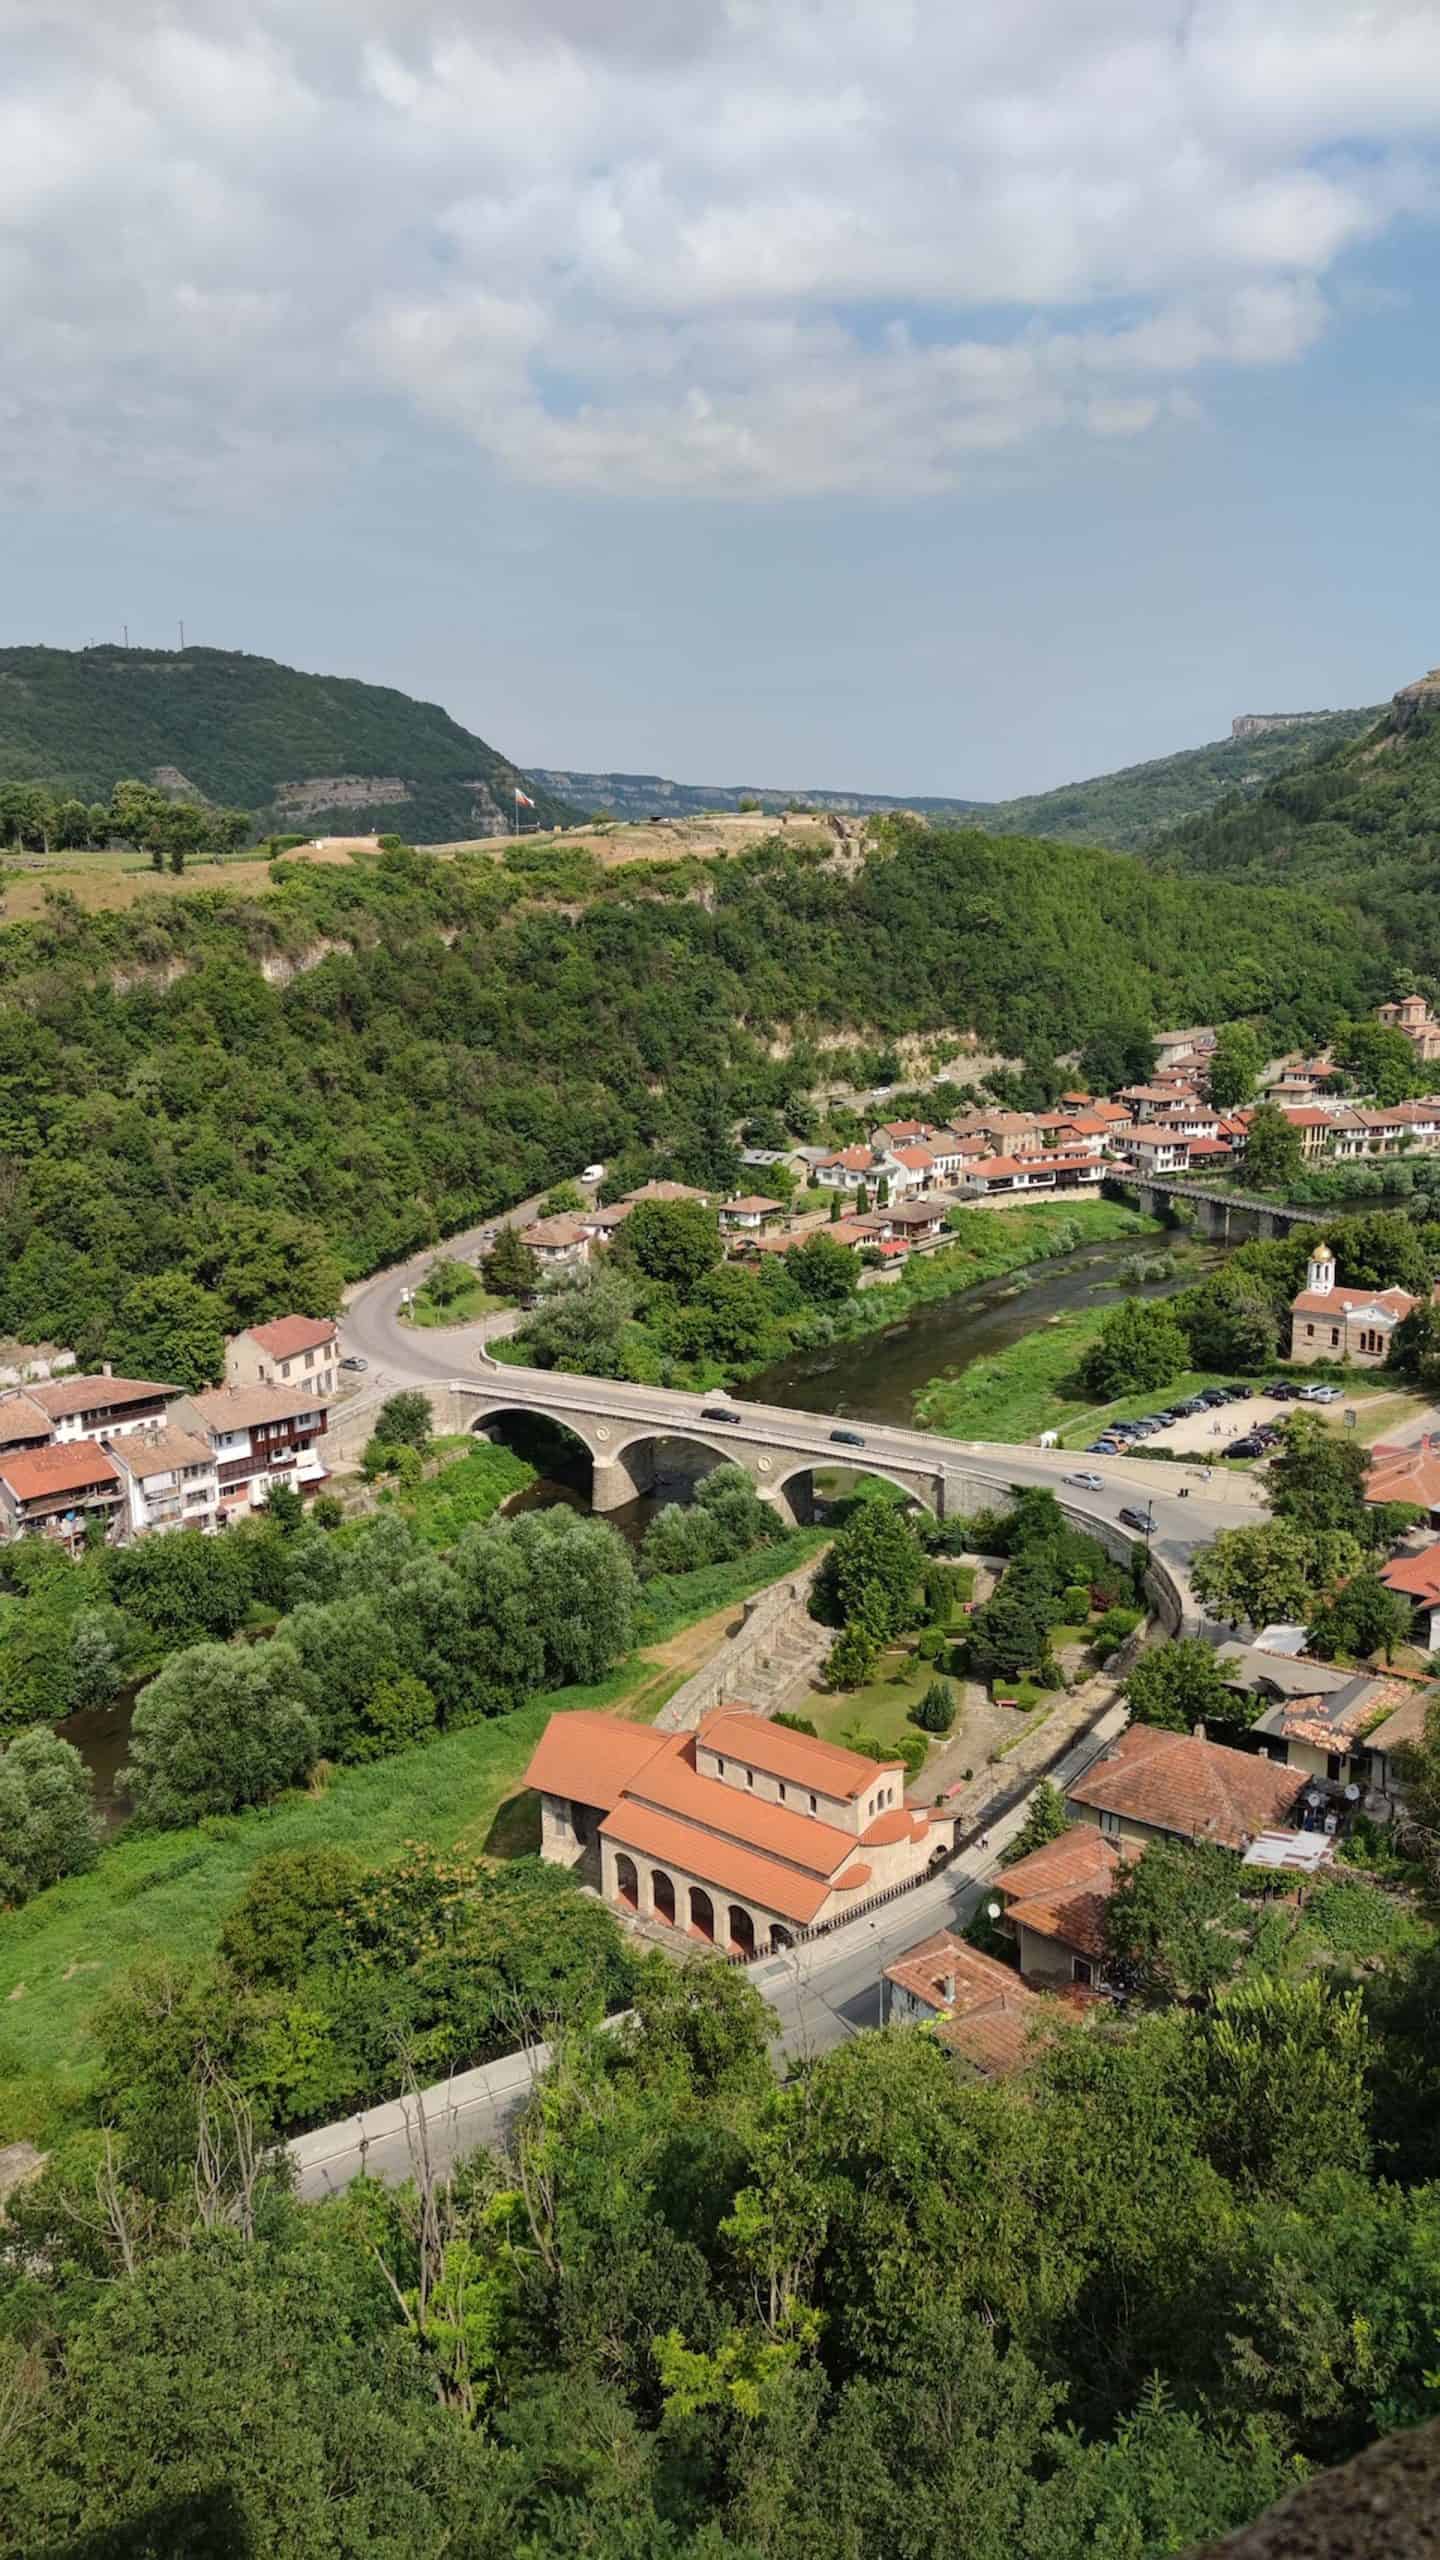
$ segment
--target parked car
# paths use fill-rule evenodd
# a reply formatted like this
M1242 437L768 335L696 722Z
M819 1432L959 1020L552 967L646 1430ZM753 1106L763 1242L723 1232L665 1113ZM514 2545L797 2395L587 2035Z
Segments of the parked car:
M1149 1512L1142 1512L1132 1507L1126 1506L1120 1509L1118 1517L1121 1524L1131 1528L1146 1536L1150 1534L1151 1520Z
M366 1371L368 1367L368 1361L363 1357L356 1355L347 1355L342 1357L338 1365L343 1372L360 1373Z
M1305 1386L1299 1392L1299 1400L1307 1403L1328 1405L1339 1400L1341 1391L1337 1386L1326 1384Z
M1103 1489L1104 1480L1100 1474L1092 1471L1078 1471L1065 1475L1062 1479L1063 1484L1089 1490Z
M596 1163L585 1167L580 1177L582 1183L588 1185L601 1183L605 1179L606 1169L603 1164Z
M832 1443L853 1447L862 1448L866 1445L864 1436L854 1429L838 1428L830 1431L829 1438Z
M1264 1445L1256 1435L1246 1435L1237 1439L1226 1447L1224 1454L1227 1458L1254 1458L1263 1454Z
M700 1419L707 1421L729 1425L738 1425L742 1417L737 1413L722 1406L713 1405L702 1408Z
M1273 1401L1287 1401L1296 1399L1297 1391L1291 1384L1283 1382L1273 1382L1258 1391L1265 1399Z
M1212 1410L1229 1401L1229 1389L1217 1388L1202 1393L1198 1399L1199 1408L1203 1410Z
M1109 1455L1118 1454L1116 1444L1104 1439L1086 1445L1086 1454L1100 1454Z

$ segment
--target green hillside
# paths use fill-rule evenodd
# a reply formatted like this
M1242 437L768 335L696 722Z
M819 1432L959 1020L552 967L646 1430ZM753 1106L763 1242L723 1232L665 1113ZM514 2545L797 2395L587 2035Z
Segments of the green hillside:
M0 781L24 780L72 790L85 800L105 800L121 778L158 779L207 800L250 810L263 831L400 833L410 841L438 842L510 828L516 767L438 708L386 687L298 671L265 658L203 647L165 653L103 646L82 651L13 646L0 650ZM573 813L551 795L535 790L537 822L561 823Z
M1232 798L1213 811L1180 827L1153 849L1167 869L1220 878L1228 884L1291 885L1344 900L1373 918L1399 959L1431 975L1440 972L1440 675L1439 671L1399 691L1389 709L1359 738L1338 746L1274 781L1248 803Z
M559 796L587 813L602 810L619 819L675 818L751 808L778 811L797 806L865 815L912 809L943 822L965 821L995 833L1050 837L1128 850L1145 846L1165 829L1238 793L1257 792L1269 779L1369 729L1379 714L1372 708L1314 714L1298 725L1251 737L1222 740L1048 791L993 803L920 794L884 795L816 786L689 785L661 775L531 768L531 787Z
M1257 794L1272 778L1356 738L1372 726L1378 715L1374 708L1318 713L1302 724L1252 736L1220 740L1052 790L986 806L978 821L990 831L1062 838L1129 850L1147 846L1163 831L1222 802Z

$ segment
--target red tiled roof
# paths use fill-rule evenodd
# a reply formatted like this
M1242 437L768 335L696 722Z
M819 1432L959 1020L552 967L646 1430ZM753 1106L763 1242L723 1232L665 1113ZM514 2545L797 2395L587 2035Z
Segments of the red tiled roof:
M785 1204L760 1195L743 1195L723 1203L721 1214L738 1213L771 1213L780 1211Z
M892 1152L896 1161L910 1170L921 1170L934 1165L934 1155L927 1146L906 1146L893 1147Z
M98 1483L120 1483L119 1469L107 1453L92 1439L78 1439L33 1451L14 1454L0 1460L0 1475L20 1502L82 1490Z
M1028 2058L1033 2031L1054 2019L1053 2006L1026 1988L1011 1968L977 1950L951 1932L942 1930L919 1944L886 1969L888 1979L933 2009L939 2021L937 2032L943 2042L979 2070L995 2073L1013 2070Z
M856 1145L835 1152L820 1159L821 1167L839 1166L844 1169L863 1173L874 1169L878 1161L869 1148Z
M610 1811L644 1762L665 1745L666 1739L651 1728L591 1711L580 1710L552 1715L526 1770L526 1784L536 1790Z
M696 1736L685 1734L665 1737L663 1746L626 1781L625 1806L642 1804L709 1832L733 1837L737 1843L829 1881L858 1847L855 1834L821 1818L764 1799L722 1778L701 1775L694 1762Z
M776 1859L627 1796L605 1819L602 1833L619 1847L637 1850L667 1866L673 1865L721 1891L734 1893L803 1926L813 1919L830 1896L832 1877L806 1877Z
M1429 1448L1387 1447L1378 1444L1372 1451L1370 1470L1363 1493L1367 1503L1406 1501L1428 1508L1440 1508L1440 1452Z
M1104 1908L1133 1851L1128 1852L1091 1826L1080 1823L1002 1872L996 1881L1010 1919L1017 1925L1092 1957L1104 1954Z
M32 1397L21 1390L0 1396L0 1446L26 1441L47 1442L52 1435L53 1425L49 1417L37 1407Z
M173 1397L182 1392L176 1385L108 1376L102 1373L52 1380L25 1391L55 1421L88 1411L116 1410L125 1406Z
M262 1385L220 1388L198 1392L186 1401L210 1431L231 1431L249 1429L261 1423L295 1418L302 1413L324 1411L324 1402L314 1385L301 1380L294 1385Z
M328 1347L336 1340L337 1328L332 1319L312 1319L302 1315L293 1314L249 1328L249 1337L271 1355L280 1358L290 1357L310 1349Z
M1380 1578L1389 1588L1434 1605L1440 1605L1440 1543L1435 1543L1417 1555L1393 1560L1381 1569Z
M1198 1737L1133 1723L1068 1790L1067 1800L1155 1829L1238 1848L1260 1828L1283 1827L1304 1782L1300 1774L1264 1759Z
M1419 1303L1415 1297L1400 1289L1374 1290L1336 1288L1326 1291L1304 1290L1290 1301L1292 1313L1346 1316L1372 1310L1389 1315L1397 1323Z
M740 1709L722 1706L703 1719L695 1739L707 1748L780 1779L789 1780L841 1801L852 1801L865 1793L882 1774L904 1766L898 1759L879 1762L837 1744L807 1736Z

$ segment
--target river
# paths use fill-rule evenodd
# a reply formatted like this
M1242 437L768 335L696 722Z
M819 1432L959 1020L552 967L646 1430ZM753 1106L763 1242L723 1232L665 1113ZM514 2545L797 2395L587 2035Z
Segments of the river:
M958 1376L975 1361L994 1356L1061 1314L1116 1303L1122 1296L1161 1297L1191 1285L1224 1256L1222 1248L1192 1248L1183 1237L1140 1235L1082 1247L918 1308L885 1329L791 1355L743 1384L744 1397L784 1407L798 1407L906 1427L913 1425L915 1397L936 1378ZM1178 1248L1179 1264L1172 1277L1139 1284L1122 1275L1137 1254L1153 1257Z

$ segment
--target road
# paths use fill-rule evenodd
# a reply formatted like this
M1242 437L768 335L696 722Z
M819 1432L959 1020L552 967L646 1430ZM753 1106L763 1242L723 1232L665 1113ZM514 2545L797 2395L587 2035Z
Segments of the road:
M964 1928L998 1866L1000 1852L1024 1823L1029 1793L993 1822L980 1845L878 1911L781 1955L748 1967L747 1977L773 2009L777 2029L769 2051L778 2072L831 2050L879 2022L882 1974L902 1953L942 1927ZM501 2149L549 2059L549 2048L540 2045L422 2093L431 2160L446 2168L480 2148ZM394 2185L414 2174L413 2137L404 2120L416 2102L397 2101L296 2139L288 2147L296 2165L298 2193L309 2201L339 2191L362 2172ZM1117 1705L1046 1773L1062 1788L1073 1781L1125 1719Z

